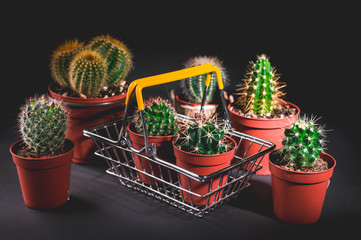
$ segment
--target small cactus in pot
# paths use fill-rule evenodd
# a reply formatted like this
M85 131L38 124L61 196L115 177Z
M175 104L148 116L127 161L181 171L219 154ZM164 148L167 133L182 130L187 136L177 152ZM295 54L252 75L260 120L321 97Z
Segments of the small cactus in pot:
M47 97L43 96L39 98L30 98L24 106L22 107L18 117L18 125L20 133L28 151L32 154L43 156L50 156L58 154L62 149L64 145L67 128L68 112L61 102L54 103L56 102L49 100Z

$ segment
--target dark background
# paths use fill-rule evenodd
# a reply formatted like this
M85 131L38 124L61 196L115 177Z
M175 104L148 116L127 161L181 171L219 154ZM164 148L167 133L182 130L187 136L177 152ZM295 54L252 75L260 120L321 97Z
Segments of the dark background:
M3 157L0 162L0 239L34 239L39 237L57 239L98 239L179 238L183 237L203 239L236 238L254 239L269 236L291 237L294 233L297 237L341 234L350 234L357 230L351 227L361 223L359 157L356 153L359 142L359 107L360 57L359 20L356 6L336 3L318 4L291 2L280 5L258 3L246 5L237 3L191 3L170 1L160 4L133 1L128 7L124 2L108 3L101 2L79 4L60 2L47 5L23 4L16 3L2 8L1 49L2 66L1 127L0 149ZM169 206L119 186L114 179L104 173L105 168L102 164L91 166L72 165L71 200L63 207L48 211L38 211L27 208L23 203L15 166L8 151L11 144L19 138L15 127L18 110L27 97L47 92L48 85L52 80L49 69L49 59L53 50L65 41L77 38L83 42L97 35L107 33L125 42L134 55L134 69L126 79L130 81L139 78L181 69L188 58L201 55L216 56L222 60L231 80L228 92L233 92L237 83L242 79L249 61L264 53L270 56L271 63L281 75L281 80L287 83L285 99L298 105L303 113L323 116L318 122L333 130L328 133L328 152L336 158L337 165L327 194L320 222L310 226L295 226L278 221L273 215L270 182L270 177L255 177L252 186L235 199L201 219L195 218ZM180 90L176 83L151 89L145 94L167 96L170 89Z

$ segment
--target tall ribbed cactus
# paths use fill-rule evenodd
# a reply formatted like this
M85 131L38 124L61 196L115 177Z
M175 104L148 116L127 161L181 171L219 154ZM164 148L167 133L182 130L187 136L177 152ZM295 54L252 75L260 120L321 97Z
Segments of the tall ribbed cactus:
M298 167L303 166L314 166L315 161L320 158L319 156L323 149L324 143L323 139L325 135L323 128L316 124L314 119L310 119L305 116L300 118L294 123L293 122L289 129L285 129L284 133L285 137L282 141L283 146L284 146L281 150L284 156L285 160L293 165Z
M44 96L40 98L32 98L22 107L18 117L18 125L23 141L31 152L44 156L48 156L56 154L63 146L65 139L68 115L66 109L63 107L61 102L55 103Z
M197 118L195 122L192 122L185 125L185 130L180 133L175 143L178 148L184 151L199 154L207 155L211 155L223 153L228 151L232 147L225 142L225 135L224 135L227 130L225 124L222 122L218 122L216 118L208 120L201 118Z
M77 40L71 40L73 41L68 41L58 47L53 53L51 57L51 61L50 66L52 75L56 82L58 82L60 86L66 87L70 86L69 77L69 67L75 55L79 53L82 49L83 47L83 43L82 43Z
M272 67L268 58L264 54L258 57L256 63L251 62L251 65L246 75L246 78L241 86L238 90L240 91L239 95L241 95L238 100L237 103L242 111L246 113L250 112L260 116L268 115L273 112L276 107L278 106L280 97L285 95L279 90L286 85L278 83L279 78L275 71Z
M72 89L82 95L89 97L95 96L105 84L106 78L105 64L103 59L99 53L95 51L89 50L84 50L76 55L70 65L69 78Z
M112 37L108 35L98 36L93 38L91 42L89 43L89 47L93 50L97 51L103 57L105 61L107 77L107 85L118 83L123 80L127 75L133 64L132 59L132 55L131 53L125 44Z
M147 132L149 136L165 136L176 135L179 130L177 123L177 119L175 111L168 102L168 101L159 97L157 98L152 98L144 102L144 106L145 104L144 113L145 121L147 125ZM135 122L136 131L141 134L144 134L144 131L142 121L139 113L136 117Z
M181 85L186 98L190 102L201 104L204 92L205 82L207 73L202 75L192 77L182 80ZM226 72L223 66L221 61L216 57L210 57L205 56L201 57L195 57L190 59L184 64L186 68L192 67L204 64L210 64L219 68L221 73L224 84L226 84L228 80ZM214 98L217 88L217 81L215 73L213 73L211 78L211 82L207 94L205 103L208 104L212 102Z

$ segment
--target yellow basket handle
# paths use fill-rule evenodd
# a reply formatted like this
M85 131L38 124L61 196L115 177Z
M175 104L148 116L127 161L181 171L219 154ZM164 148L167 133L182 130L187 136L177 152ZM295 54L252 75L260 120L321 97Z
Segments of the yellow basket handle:
M125 103L126 107L130 102L135 91L138 108L140 110L144 110L144 105L142 91L144 88L152 86L159 85L176 81L191 77L200 75L207 74L206 83L205 81L205 86L209 86L211 81L211 75L214 71L217 79L218 87L220 90L224 88L221 74L220 70L216 67L210 64L206 64L197 66L176 71L138 79L132 82L129 87Z

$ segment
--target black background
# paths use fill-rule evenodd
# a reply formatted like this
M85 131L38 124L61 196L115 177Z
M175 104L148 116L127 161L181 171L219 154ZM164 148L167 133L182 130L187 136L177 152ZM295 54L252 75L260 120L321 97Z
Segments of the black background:
M46 237L65 239L82 238L135 239L143 237L176 238L187 237L217 239L226 237L251 239L272 235L286 237L295 234L299 236L332 235L336 233L349 234L355 230L350 224L360 223L360 159L357 153L359 143L360 73L359 61L360 40L358 35L360 20L357 15L355 6L332 3L314 5L297 2L287 2L282 5L256 3L246 6L237 2L191 3L170 1L160 4L134 1L128 5L123 2L110 3L100 2L79 4L60 2L47 5L23 4L16 3L2 8L1 45L1 126L0 197L0 235L7 239L14 239ZM249 61L264 53L270 56L271 63L281 75L281 80L287 83L285 99L298 105L303 113L323 116L318 122L333 130L328 133L328 152L335 157L337 164L326 198L320 222L310 226L296 226L279 222L273 215L270 182L268 177L255 177L253 185L237 198L201 219L191 217L176 209L119 186L114 179L104 173L105 167L101 164L93 166L72 165L71 199L66 205L56 210L44 211L31 210L23 204L15 166L8 151L11 144L19 138L15 127L18 110L27 97L47 92L48 85L52 80L49 69L49 59L53 50L64 41L76 38L84 42L97 35L108 33L126 43L134 55L134 70L126 77L129 81L148 76L181 69L188 58L201 55L216 56L222 60L231 80L228 92L233 92L237 83L242 79ZM180 90L176 83L151 89L145 94L167 96L170 89Z

